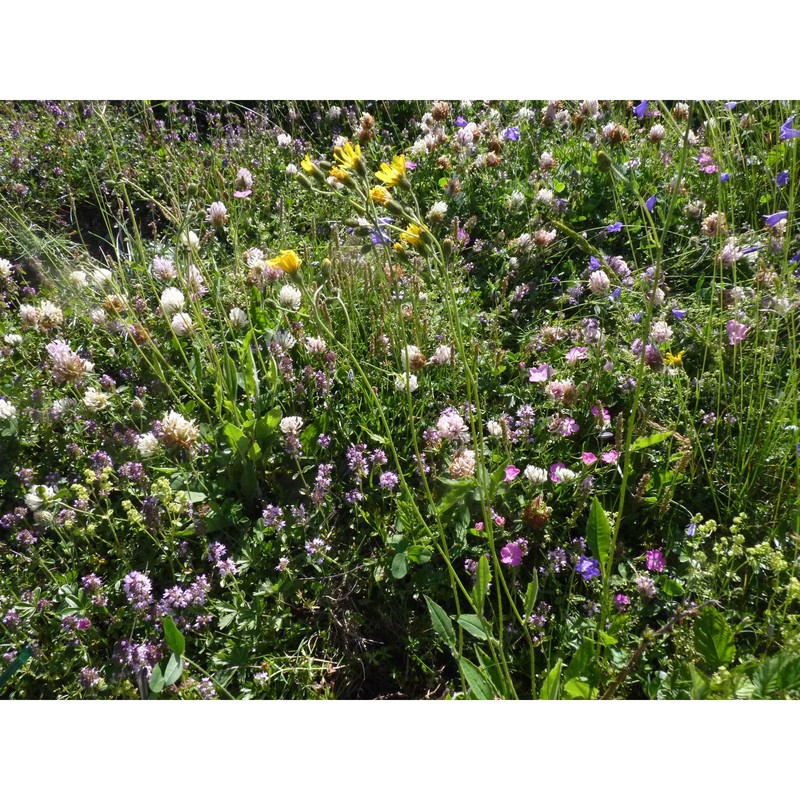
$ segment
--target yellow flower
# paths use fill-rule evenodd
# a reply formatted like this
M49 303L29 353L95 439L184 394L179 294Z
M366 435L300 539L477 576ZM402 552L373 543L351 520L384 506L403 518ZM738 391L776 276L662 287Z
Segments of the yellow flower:
M351 177L348 172L335 165L331 169L329 174L337 180L341 182L345 181Z
M370 191L370 196L373 201L381 205L386 205L391 198L390 194L384 187L373 187Z
M271 266L280 269L288 273L295 273L301 265L302 261L294 250L284 250L276 257L266 262Z
M410 223L407 227L406 231L400 233L400 237L402 240L415 247L419 247L421 243L421 235L424 228L414 223Z
M404 156L398 155L393 158L391 165L383 161L380 170L374 175L389 187L396 186L400 181L404 179L406 174L406 162Z
M310 173L315 170L315 166L311 160L309 155L307 154L301 162L301 167L305 172Z
M341 167L345 169L355 169L359 164L361 157L361 148L357 143L354 147L348 140L343 146L334 148L334 157Z
M682 363L682 357L686 351L682 350L676 354L669 352L664 355L664 360L668 365L673 366L678 365Z

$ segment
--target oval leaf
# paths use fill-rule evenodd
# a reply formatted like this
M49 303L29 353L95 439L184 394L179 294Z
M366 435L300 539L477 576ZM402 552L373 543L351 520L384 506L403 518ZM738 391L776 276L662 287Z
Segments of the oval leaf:
M176 626L171 616L166 615L162 620L162 624L166 641L172 652L178 656L182 656L185 650L185 639L183 635Z
M443 642L447 644L451 649L455 647L456 639L455 632L450 618L442 608L427 596L424 596L429 612L434 630Z
M165 686L170 686L177 682L181 675L183 670L182 662L180 657L173 653L168 661L164 671L164 678Z
M488 680L482 673L479 668L467 659L462 657L461 664L466 680L471 691L478 699L485 700L490 700L494 699L495 695Z
M604 573L609 553L612 535L611 527L605 512L597 498L593 497L592 504L587 525L586 535L588 544L593 555L599 562Z
M486 641L488 637L485 632L480 619L477 615L469 614L462 614L457 619L458 624L466 631L475 637L481 640Z
M539 700L557 700L559 692L561 671L563 666L563 661L560 659L548 674L540 690Z

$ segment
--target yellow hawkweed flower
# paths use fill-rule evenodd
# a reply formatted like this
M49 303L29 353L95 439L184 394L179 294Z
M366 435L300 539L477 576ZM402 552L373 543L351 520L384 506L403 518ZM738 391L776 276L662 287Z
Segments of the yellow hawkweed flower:
M312 173L315 169L315 165L311 160L309 155L307 153L300 165L304 171L308 173Z
M682 363L682 357L686 351L682 350L676 354L669 352L664 355L664 360L669 366L673 366L678 365Z
M385 205L392 199L390 194L384 187L373 187L370 191L370 196L373 201L381 205Z
M361 148L357 143L354 147L348 140L343 146L334 148L334 157L341 167L345 169L355 169L359 164L361 157Z
M334 165L329 172L330 176L334 177L337 181L341 182L345 181L351 177L348 172L338 166Z
M284 250L276 257L268 261L269 266L281 269L287 273L295 273L301 265L302 261L294 250Z
M400 237L402 240L415 247L419 247L421 243L421 235L424 229L424 228L414 223L410 223L407 227L406 231L400 233Z
M398 155L393 158L391 165L385 162L382 162L380 170L374 175L389 187L396 186L400 181L404 179L406 174L406 162L404 156Z

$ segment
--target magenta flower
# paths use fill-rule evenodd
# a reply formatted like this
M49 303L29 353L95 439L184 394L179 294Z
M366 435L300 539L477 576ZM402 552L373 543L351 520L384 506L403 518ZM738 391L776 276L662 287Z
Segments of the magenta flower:
M492 519L495 525L499 527L503 527L505 523L505 518L492 510Z
M523 538L521 538L509 543L501 549L500 554L502 563L512 567L516 567L520 565L523 557L527 554L528 542Z
M713 156L709 148L703 148L700 154L696 160L701 171L707 174L712 174L718 171L718 166L714 163Z
M475 523L474 528L478 531L483 531L484 529L484 523L481 521Z
M581 457L583 462L586 466L590 466L597 462L598 458L595 454L588 452L583 452Z
M567 417L560 420L557 427L557 432L564 437L568 437L576 433L580 430L580 427L574 419L570 417Z
M232 194L236 198L246 198L252 194L252 189L247 189L240 191L236 191Z
M504 482L511 482L520 474L520 470L516 466L512 464L507 466L505 470L505 475Z
M601 454L601 458L604 463L613 465L617 463L619 456L617 449L613 449L609 451Z
M630 604L630 600L627 595L621 593L617 593L614 598L614 604L615 608L619 611L623 611L627 609Z
M529 382L537 383L541 383L546 381L556 373L547 363L529 370Z
M664 570L666 565L665 558L661 550L654 550L646 551L645 558L646 556L646 565L648 570L661 573Z
M765 226L772 227L779 222L788 217L788 211L779 211L769 215L764 215L765 222Z
M748 333L748 329L744 324L732 319L727 323L726 330L728 334L730 345L735 346L744 341Z
M551 465L549 469L550 480L554 483L559 483L563 480L559 474L559 470L565 469L565 464L562 462L558 462Z

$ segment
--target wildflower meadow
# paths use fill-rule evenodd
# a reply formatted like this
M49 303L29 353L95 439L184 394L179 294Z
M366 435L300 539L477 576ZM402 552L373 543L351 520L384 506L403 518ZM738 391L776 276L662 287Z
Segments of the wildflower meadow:
M10 699L786 699L800 696L800 233L797 226L800 104L786 101L635 100L536 101L0 102L0 697Z

